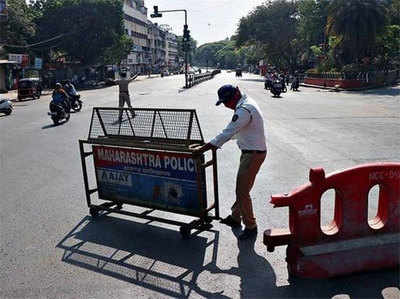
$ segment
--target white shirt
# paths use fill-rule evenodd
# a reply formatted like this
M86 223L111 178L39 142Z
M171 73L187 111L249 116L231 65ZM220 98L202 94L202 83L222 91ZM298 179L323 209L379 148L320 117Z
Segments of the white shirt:
M219 148L225 143L231 139L236 138L238 146L240 150L256 150L267 151L263 117L263 115L259 107L255 101L243 94L242 97L237 104L235 109L235 113L231 121L223 131L209 142L213 145Z

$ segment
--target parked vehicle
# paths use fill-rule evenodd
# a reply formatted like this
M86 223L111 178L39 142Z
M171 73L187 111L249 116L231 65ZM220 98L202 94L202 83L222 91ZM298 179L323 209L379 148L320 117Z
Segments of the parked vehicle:
M39 99L41 95L42 89L41 82L39 78L23 78L18 81L18 93L17 97L19 101L25 98Z
M12 113L13 109L13 107L11 101L7 99L1 99L0 102L0 113L5 113L3 114L10 115Z

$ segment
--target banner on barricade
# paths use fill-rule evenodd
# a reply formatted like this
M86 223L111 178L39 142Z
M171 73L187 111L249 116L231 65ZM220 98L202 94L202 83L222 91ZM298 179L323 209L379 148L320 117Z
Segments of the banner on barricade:
M169 152L165 152L117 147L99 146L93 146L94 162L98 188L99 198L107 200L119 200L130 203L147 207L174 211L197 215L200 210L206 205L206 187L204 183L201 187L202 198L199 198L199 187L197 181L197 177L198 173L196 164L190 154Z

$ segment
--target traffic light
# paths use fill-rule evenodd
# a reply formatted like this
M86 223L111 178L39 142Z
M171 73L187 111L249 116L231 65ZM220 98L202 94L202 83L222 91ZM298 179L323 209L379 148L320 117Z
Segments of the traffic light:
M158 6L154 6L153 9L154 7L154 13L150 15L152 18L162 17L162 15L163 14L159 13L158 8Z
M187 42L183 41L181 47L183 48L181 48L183 52L189 52L191 50L191 46L189 42Z
M190 40L190 30L188 30L188 25L184 25L183 38L184 41L189 42Z

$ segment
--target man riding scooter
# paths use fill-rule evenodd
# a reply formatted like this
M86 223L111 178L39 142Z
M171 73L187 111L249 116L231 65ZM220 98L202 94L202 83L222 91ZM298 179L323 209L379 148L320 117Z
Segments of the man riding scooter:
M64 89L67 94L69 98L71 107L75 112L79 112L81 110L82 106L82 101L80 100L80 96L77 92L74 85L70 82L72 81L67 80L64 85Z
M70 117L70 104L69 102L67 93L62 89L62 85L60 83L56 83L55 88L52 94L52 101L51 101L49 106L50 112L48 113L51 117L54 123L54 124L58 124L58 122L62 119L66 119L64 120L68 121Z

